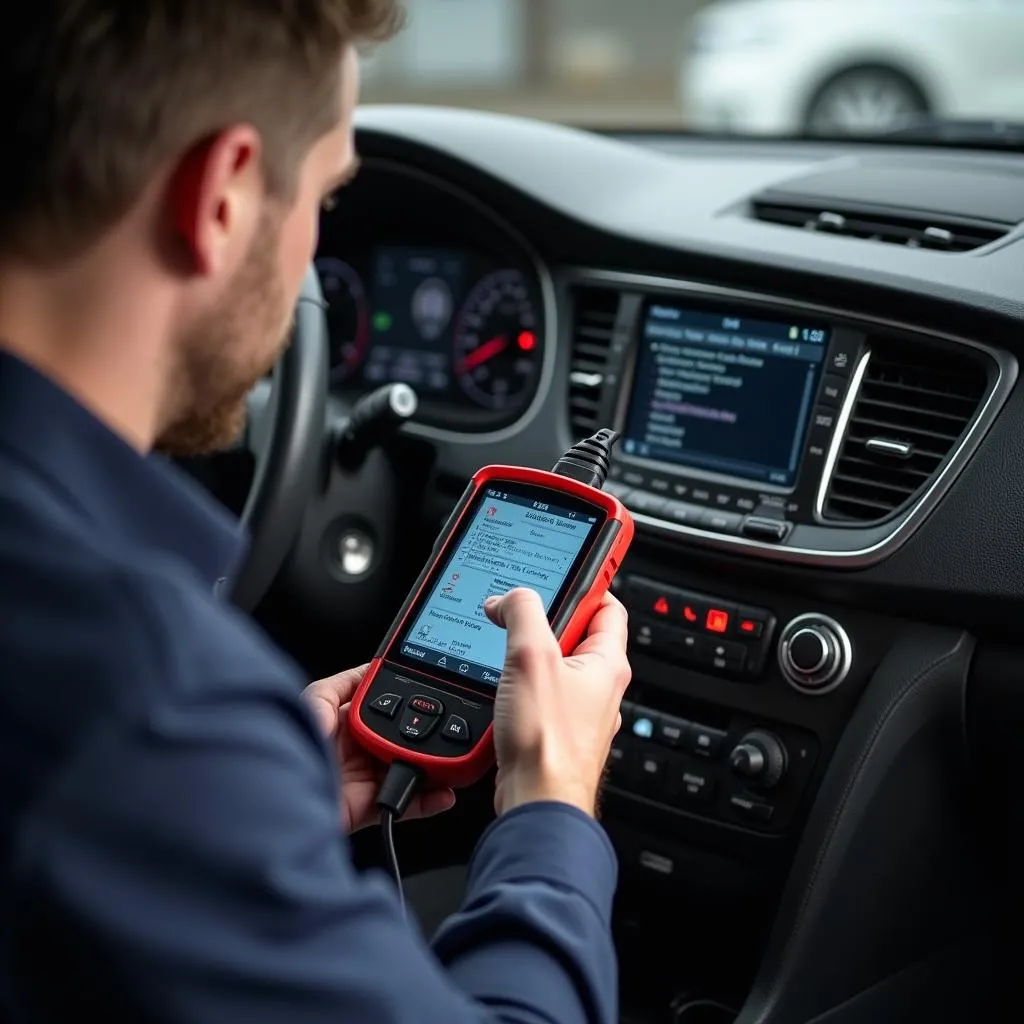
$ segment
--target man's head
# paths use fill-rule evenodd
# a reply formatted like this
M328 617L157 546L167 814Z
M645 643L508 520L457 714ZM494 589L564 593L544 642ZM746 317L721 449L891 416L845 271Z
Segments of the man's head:
M398 0L31 0L0 16L0 112L10 144L0 162L0 343L38 363L145 444L191 454L229 442L240 424L245 392L273 365L287 337L294 302L315 246L320 205L355 169L351 118L359 85L355 46L390 35L399 20ZM115 390L132 388L131 378L152 407L150 422L140 429L141 399L109 410ZM98 339L92 335L113 330L112 316L120 316L125 337ZM107 371L89 361L102 352Z

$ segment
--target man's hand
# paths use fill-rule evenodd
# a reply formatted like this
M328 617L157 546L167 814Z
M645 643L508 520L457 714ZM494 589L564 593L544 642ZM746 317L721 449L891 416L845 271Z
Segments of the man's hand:
M624 607L609 593L592 619L587 637L570 657L564 659L548 622L540 597L529 589L516 589L487 602L484 609L493 622L507 630L508 642L505 664L496 698L494 732L498 771L495 808L499 814L518 805L541 800L556 800L574 805L594 815L597 796L613 737L621 725L620 703L632 673L626 657L627 619Z
M329 740L335 745L342 778L342 823L346 830L351 832L379 822L379 814L376 804L377 793L388 766L373 758L354 742L348 728L351 698L369 667L364 665L315 682L306 687L304 693ZM452 790L426 788L416 796L405 814L405 818L424 817L442 812L452 807L456 797Z

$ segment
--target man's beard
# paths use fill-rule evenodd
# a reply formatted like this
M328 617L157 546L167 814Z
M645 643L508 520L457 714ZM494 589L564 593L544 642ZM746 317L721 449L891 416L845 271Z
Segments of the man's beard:
M290 338L291 315L276 268L280 227L268 216L261 222L246 260L226 289L222 302L198 323L192 324L176 346L177 370L172 379L168 407L173 413L171 421L158 438L154 448L174 456L193 456L226 448L238 437L245 425L245 397L255 384L270 372Z

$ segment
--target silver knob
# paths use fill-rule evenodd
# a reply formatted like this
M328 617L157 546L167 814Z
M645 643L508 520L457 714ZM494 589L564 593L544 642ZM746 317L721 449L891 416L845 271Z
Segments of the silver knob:
M782 632L779 639L778 658L781 671L792 687L805 694L820 695L835 689L844 681L852 665L852 645L846 632L839 623L827 616L816 613L809 613L793 619Z

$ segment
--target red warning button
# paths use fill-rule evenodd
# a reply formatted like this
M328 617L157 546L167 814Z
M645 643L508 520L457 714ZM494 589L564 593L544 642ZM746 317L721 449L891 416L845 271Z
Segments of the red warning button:
M708 610L705 622L705 628L710 632L718 634L723 634L727 632L729 628L730 618L730 613L722 609L712 608Z
M657 598L653 604L653 610L657 615L667 616L670 612L670 606L668 598L663 595Z

